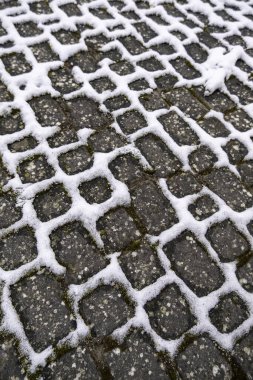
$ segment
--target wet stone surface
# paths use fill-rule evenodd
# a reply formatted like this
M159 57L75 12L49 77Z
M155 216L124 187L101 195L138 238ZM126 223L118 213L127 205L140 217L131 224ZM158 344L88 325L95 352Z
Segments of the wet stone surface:
M195 218L196 220L200 221L205 219L209 217L219 210L219 208L211 197L207 195L206 195L199 197L196 201L189 205L188 209L192 214Z
M8 337L2 336L0 338L0 354L1 358L0 363L0 371L2 379L8 379L23 380L25 379L25 375L24 371L20 367L20 363L18 357L17 352L14 347L14 340Z

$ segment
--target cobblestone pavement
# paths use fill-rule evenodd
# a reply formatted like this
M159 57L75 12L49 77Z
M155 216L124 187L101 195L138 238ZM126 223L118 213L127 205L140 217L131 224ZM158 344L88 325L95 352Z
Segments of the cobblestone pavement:
M1 0L0 5L0 251L0 379L74 379L227 380L253 379L253 75L253 1L227 0L94 0Z

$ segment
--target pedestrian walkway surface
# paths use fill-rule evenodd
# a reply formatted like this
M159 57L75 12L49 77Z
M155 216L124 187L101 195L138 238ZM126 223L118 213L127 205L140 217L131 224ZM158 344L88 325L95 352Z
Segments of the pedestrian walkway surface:
M0 328L0 380L16 379L161 380L170 379L227 380L253 379L253 37L253 0L151 0L147 1L117 0L50 0L1 0L0 5L0 292L1 299Z

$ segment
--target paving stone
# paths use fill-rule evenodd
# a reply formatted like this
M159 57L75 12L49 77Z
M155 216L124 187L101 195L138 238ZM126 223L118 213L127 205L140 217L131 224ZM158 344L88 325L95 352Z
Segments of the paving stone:
M199 41L200 42L204 44L209 48L212 48L221 46L220 42L210 34L204 31L201 32L197 34Z
M10 54L2 56L1 55L1 59L4 64L6 70L10 75L14 76L26 73L30 71L31 71L32 67L31 66L27 61L24 54L22 53L10 53Z
M137 20L139 19L139 17L134 11L128 10L130 11L125 11L121 12L121 15L128 19Z
M60 340L67 336L72 329L71 315L64 302L64 290L58 281L47 272L41 271L30 277L24 278L11 287L11 298L14 306L24 327L26 335L30 343L36 352L40 352L50 345L54 345Z
M152 299L145 304L145 309L147 313L152 327L156 332L159 335L164 339L176 339L178 338L192 327L196 322L196 321L190 310L189 304L181 292L178 286L175 283L168 285L160 292L158 296Z
M71 69L67 67L63 67L56 70L51 70L48 75L52 83L52 86L58 91L63 94L66 94L77 90L81 88L81 84L76 82L74 78L72 73L72 69Z
M92 276L96 274L106 266L106 261L87 231L80 222L75 221L64 225L54 230L50 236L51 246L55 254L57 261L66 268L66 273L65 277L67 282L78 284L82 283Z
M118 260L121 267L126 276L131 283L134 288L140 290L156 281L160 277L166 273L162 267L156 252L153 247L151 247L147 241L142 241L139 247L134 250L127 250L121 254Z
M85 43L89 49L92 49L97 51L101 49L104 46L110 41L105 35L101 34L96 34L98 35L91 36L85 39Z
M212 109L216 111L224 113L234 108L235 104L227 95L223 93L219 90L217 90L210 95L205 95L204 92L204 88L202 87L195 87L194 90L195 91L197 95L201 97L201 101L203 102Z
M225 120L231 123L235 128L241 132L245 132L251 129L253 125L253 121L252 119L246 112L241 109L236 109L236 110L228 114L224 115Z
M118 75L123 76L128 75L134 72L134 67L131 63L126 60L122 60L122 61L117 62L110 65L110 69L118 74Z
M209 117L201 121L199 121L199 125L200 125L202 129L210 135L215 138L222 137L227 137L230 133L229 131L220 120L214 117Z
M37 14L48 14L52 13L52 10L48 1L39 0L39 1L34 2L29 4L31 11Z
M163 6L165 10L168 14L168 15L176 17L183 17L183 13L180 12L174 5L169 3L170 4L165 3L164 5L163 3Z
M61 126L61 129L50 137L47 140L50 147L51 148L56 148L60 146L70 144L78 141L78 137L76 133L76 131L73 127L73 125L64 125L66 126Z
M141 166L138 160L130 153L123 155L121 155L116 158L109 164L109 168L116 179L120 181L125 182L128 184L132 184L135 181L139 179L144 177L145 175Z
M232 139L234 140L229 140L223 149L224 149L228 156L229 160L231 164L236 164L241 162L248 153L248 151L246 147L240 141L236 139Z
M68 121L66 114L63 107L62 108L62 103L59 102L57 98L53 98L49 95L44 95L32 98L29 102L29 104L34 112L37 120L42 127L55 126L60 126Z
M243 162L238 166L238 170L241 176L241 180L245 183L246 186L252 187L253 185L253 160L248 160Z
M148 336L142 331L135 330L131 334L121 346L116 348L110 352L106 353L106 360L109 366L112 375L114 379L128 380L129 378L157 380L170 380L171 378L167 372L164 365L160 360L158 355L151 344Z
M106 77L100 77L97 79L92 80L90 83L95 90L99 93L103 93L105 91L113 91L116 87L114 83L108 77L104 76Z
M189 287L199 297L205 296L211 292L219 288L223 284L224 280L222 273L218 266L213 261L205 249L190 231L185 231L176 238L165 245L163 249L171 264L172 268L177 274Z
M194 119L199 119L203 117L208 111L208 109L202 104L185 88L178 88L171 91L166 94L166 100L170 102L171 104L176 106L182 110L186 115L186 116L191 117Z
M207 52L197 43L192 43L184 46L188 54L198 63L202 63L206 61L208 56Z
M173 174L178 171L181 167L181 163L177 157L168 149L166 145L161 139L156 136L152 134L149 134L139 138L135 142L137 147L141 152L142 154L147 160L154 169L157 176L162 177L169 176Z
M211 170L216 162L217 162L217 157L209 147L204 145L201 145L189 155L189 164L190 164L193 171L197 173L202 173Z
M187 347L180 351L176 359L177 366L180 377L183 380L188 380L200 378L202 380L225 380L223 379L229 380L233 378L233 375L231 366L219 349L218 349L216 344L207 336L201 336L194 339Z
M62 354L56 361L52 362L44 369L42 373L43 379L53 380L68 379L79 379L100 380L102 379L100 374L97 369L92 357L86 346L82 344L81 345Z
M38 144L38 143L30 134L29 136L22 138L24 139L18 140L10 144L8 144L8 148L11 152L15 153L16 152L24 152L31 149L35 148Z
M240 68L240 69L248 74L251 74L252 72L252 68L246 64L244 60L240 59L239 59L235 65L235 66Z
M204 183L213 191L226 202L226 204L230 207L235 211L239 212L243 211L249 207L252 207L253 203L253 197L251 193L246 189L242 183L228 168L222 167L214 170L209 174L203 177Z
M133 309L117 284L113 284L111 285L100 285L88 295L83 298L80 302L80 313L86 323L91 329L92 335L99 337L104 337L112 333L116 329L124 325L133 315Z
M55 172L51 165L48 164L46 156L42 155L36 155L22 161L19 165L17 169L17 171L23 183L35 183L52 177L55 173Z
M0 82L0 102L8 102L13 100L13 96L8 90L5 84L1 81Z
M238 266L236 274L239 281L239 282L244 289L251 293L253 292L253 258L251 255L247 260L246 262L243 262Z
M33 37L39 35L44 31L38 27L37 24L31 21L29 21L27 22L18 23L14 24L14 25L21 37Z
M71 206L71 200L65 189L62 184L53 183L55 184L46 190L38 193L35 197L33 204L38 217L42 222L46 222L53 218L55 218L63 214L68 211Z
M138 111L136 110L130 110L117 117L117 121L121 129L125 134L129 134L133 133L142 128L144 128L147 126L147 122L143 115Z
M142 37L145 43L146 42L147 42L157 36L157 35L152 28L151 28L144 22L138 22L133 24L137 31Z
M6 168L1 159L0 157L0 191L2 191L2 189L1 188L7 184L9 180L14 176L12 174L11 176L9 172Z
M161 190L158 185L153 182L147 180L140 183L137 183L132 190L131 193L132 202L136 213L144 225L148 233L154 235L160 234L164 230L168 229L178 222L178 220L175 211L167 198L163 194Z
M70 110L70 114L72 119L74 120L75 124L78 128L87 128L98 129L99 127L103 128L111 124L112 119L111 116L104 112L99 109L99 104L93 100L87 97L78 97L67 101L68 106Z
M167 22L160 16L156 14L149 14L149 16L147 16L159 25L162 25L167 26Z
M66 13L66 15L70 17L73 16L82 16L82 13L80 9L76 4L72 3L66 3L68 4L64 4L59 7L62 11Z
M240 102L242 105L246 105L253 102L253 92L250 88L246 86L241 82L234 76L231 76L225 83L228 89L232 94L237 96L238 97Z
M186 39L186 35L178 30L174 29L176 30L171 31L170 33L174 36L181 41L184 41Z
M106 128L93 134L91 136L88 141L91 147L94 152L102 152L104 153L109 152L115 149L123 146L126 144L126 140L120 135L112 128Z
M207 237L210 242L222 261L232 261L247 253L250 249L248 241L245 238L236 228L230 220L226 219L225 221L216 224L210 227L207 232Z
M153 92L148 94L144 94L140 95L139 100L140 102L144 107L147 111L154 111L158 109L166 108L168 107L165 101L161 96L161 94L157 91L153 91Z
M205 195L198 198L191 204L190 204L188 208L189 210L195 218L196 220L201 221L209 217L219 210L219 208L211 197L207 195Z
M89 11L95 16L102 20L111 19L113 18L111 14L107 12L108 11L104 8L89 8Z
M140 239L141 235L137 227L135 222L125 208L120 207L106 213L105 215L98 220L97 226L100 233L106 249L111 253L114 251L120 251L129 246L135 241Z
M5 115L0 117L0 122L1 126L0 131L0 135L9 134L16 132L23 129L24 128L24 124L20 115L20 112L17 110L12 110L11 113Z
M22 216L22 212L20 208L16 206L16 198L13 193L8 192L10 193L4 193L0 194L0 228L5 228L18 221Z
M128 98L124 95L121 95L113 97L107 99L104 103L108 110L112 112L122 108L126 108L130 106L131 104Z
M82 197L84 197L87 202L91 204L96 203L102 203L109 199L110 198L112 194L112 190L109 183L106 179L107 178L98 177L86 182L82 182L80 186L79 187L79 191Z
M239 340L235 346L233 351L235 359L244 371L247 380L252 380L253 378L253 359L252 361L253 355L253 334L252 330L251 330L248 335L244 336L241 340Z
M0 358L1 356L0 365L0 372L2 380L6 379L25 380L25 376L24 372L21 368L17 353L14 347L14 342L12 338L1 336L0 339Z
M141 91L146 89L149 88L149 85L147 81L143 78L136 80L130 83L129 84L129 88L134 91Z
M183 58L180 57L170 61L170 63L179 74L180 74L185 78L190 80L193 79L200 77L200 73L186 60Z
M235 329L249 317L249 313L245 303L243 301L237 294L236 292L232 292L224 296L220 297L218 304L214 308L210 310L209 315L211 321L218 330L223 333L230 333Z
M63 171L64 170L68 175L72 175L83 171L86 170L92 166L93 159L90 154L86 146L79 146L78 148L68 151L65 153L61 154L58 158L59 164Z
M143 60L137 62L137 65L141 67L147 71L154 72L152 71L163 70L164 68L164 67L160 61L154 57L153 57Z
M179 174L178 174L167 180L167 184L169 189L176 197L180 198L200 191L202 187L201 185L190 172L184 172Z
M146 50L146 49L140 41L139 41L134 37L130 35L128 35L130 36L122 37L118 40L121 42L131 55L136 55L144 53Z
M42 42L38 44L36 44L31 46L31 49L35 57L39 63L43 62L54 61L59 60L59 56L52 50L50 44L47 42Z
M88 49L88 51L80 51L75 54L68 60L68 64L72 67L77 66L85 73L92 73L99 69L99 65L98 64L101 58L101 54L94 53L93 50L91 53Z
M159 53L159 54L164 55L170 55L174 53L175 53L175 49L168 43L165 42L160 44L154 45L152 45L151 48Z
M175 111L171 111L168 113L163 115L158 118L159 122L163 125L165 131L170 134L170 135L173 139L179 145L195 145L199 144L199 139L195 133L191 128L184 120L183 118L178 115Z
M246 49L246 45L242 37L240 36L233 35L231 36L230 36L224 39L230 44L230 45L235 46L239 45Z
M52 33L52 34L61 44L66 45L64 44L70 45L79 43L80 37L81 37L79 32L62 29L61 29L57 31Z
M155 84L156 82L157 87L163 91L169 91L174 88L174 86L178 80L174 75L168 74L164 74L166 75L161 75L161 76L155 79Z

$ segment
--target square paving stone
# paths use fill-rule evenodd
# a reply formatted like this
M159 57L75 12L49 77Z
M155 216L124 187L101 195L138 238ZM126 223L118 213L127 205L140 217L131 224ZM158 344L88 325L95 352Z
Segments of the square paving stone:
M188 209L192 214L195 218L196 220L201 221L209 217L219 210L219 208L211 197L207 195L206 195L199 197L196 201L189 205Z
M224 221L211 226L208 230L206 235L208 239L211 243L214 249L218 254L221 260L226 262L227 261L232 261L247 253L250 248L249 244L245 237L239 232L231 221L228 219Z
M22 53L10 53L10 54L2 56L1 55L1 59L4 64L6 70L10 75L14 76L26 73L30 71L31 71L32 67L31 66L27 61L24 54Z
M131 35L128 36L119 38L119 40L129 52L132 55L136 55L144 53L146 50L146 49L141 42Z
M68 4L64 4L59 7L62 11L66 13L66 15L70 17L73 16L82 16L82 13L79 7L74 3L66 3Z
M198 297L206 296L211 292L219 288L224 283L224 278L220 269L213 261L204 247L190 231L185 231L176 238L165 245L163 249L171 264L172 268L176 273Z
M106 8L102 8L102 7L100 8L89 8L89 11L95 16L102 20L113 19L113 16L108 12L107 12Z
M195 145L199 144L199 138L191 128L188 123L185 122L182 117L180 117L175 111L171 111L168 113L163 115L158 118L159 122L163 125L165 131L170 134L170 135L173 139L179 145Z
M188 54L198 63L202 63L206 61L208 56L208 53L202 48L200 44L196 43L193 43L185 45L184 46Z
M57 148L57 147L73 143L79 141L75 128L73 128L73 125L65 125L60 127L60 130L47 139L48 143L51 148Z
M223 167L218 169L214 170L209 174L203 177L203 182L213 191L225 201L227 205L235 211L240 212L245 210L249 207L253 207L253 197L251 193L245 188L243 184L228 168Z
M152 327L156 332L159 335L164 339L176 339L178 338L192 327L196 322L195 318L191 313L189 305L187 301L176 284L172 284L168 285L160 292L158 296L147 302L145 306L145 309L147 313Z
M108 364L112 375L114 379L129 380L130 378L144 380L142 379L157 380L171 380L171 378L167 372L164 364L160 360L158 355L154 349L147 334L142 331L134 330L122 345L109 352L106 353L106 361Z
M126 134L130 134L135 132L140 129L144 128L147 126L147 122L143 115L138 111L136 110L130 110L117 117L117 121L122 131Z
M47 0L40 0L29 4L31 11L37 14L48 14L52 13L52 9L51 9L50 5Z
M127 140L123 139L125 138L116 132L113 128L104 128L104 129L93 134L91 136L88 141L88 143L91 148L94 152L101 152L106 153L123 146L127 144Z
M124 325L133 315L133 308L123 294L120 288L116 283L111 285L100 285L88 295L83 298L80 302L80 313L86 323L91 329L92 335L99 337L104 337L109 335L116 329Z
M5 270L12 270L18 268L18 267L31 261L36 258L37 254L37 244L33 229L27 226L15 231L14 231L9 234L4 236L0 241L0 266Z
M80 51L74 55L68 60L68 64L72 67L77 66L85 73L90 73L94 72L98 69L99 69L98 63L101 58L101 54L97 54L88 50L89 51Z
M143 78L142 78L140 79L139 79L129 83L129 88L133 91L141 91L146 89L149 88L149 85L147 81Z
M0 364L0 372L2 380L6 379L25 380L25 376L24 372L21 367L17 352L15 349L15 344L13 339L9 337L1 336L0 339L0 355L1 359Z
M41 43L33 45L30 47L36 59L39 63L43 62L54 61L59 60L59 56L52 50L50 44L47 42L41 42Z
M154 169L157 176L162 177L170 176L177 172L181 167L181 163L177 157L170 151L165 143L161 139L156 136L152 134L148 134L136 140L135 143L137 147L141 152L143 156L144 156Z
M126 60L122 60L122 61L117 62L110 65L110 69L118 74L118 75L123 76L128 75L134 72L135 71L134 67L131 63Z
M236 110L228 114L224 115L225 120L231 123L235 128L241 132L245 132L253 128L253 120L244 110L240 109L236 109Z
M251 330L248 334L238 341L234 348L233 352L235 359L239 365L240 365L244 372L246 376L247 380L252 380L253 378L253 331Z
M153 92L148 94L144 94L140 95L139 100L140 102L144 107L147 111L154 111L158 109L167 108L168 108L168 106L164 99L161 97L161 93L158 91L153 91Z
M10 174L3 163L0 157L0 188L7 184L9 180L14 176Z
M219 90L217 90L210 95L205 95L204 92L204 87L200 86L202 87L197 87L193 90L195 91L197 95L201 97L201 101L205 103L207 106L216 111L224 113L230 110L235 107L235 103L225 94L223 93Z
M147 71L152 72L160 70L164 70L164 66L162 64L157 58L153 57L143 60L137 62L137 65L141 67Z
M50 236L51 246L55 254L57 261L66 268L66 279L68 283L80 284L103 269L106 265L106 261L87 231L80 222L75 221L64 225L54 230Z
M90 154L88 150L85 146L79 146L78 148L68 151L65 153L61 154L58 158L59 164L63 171L64 170L68 175L72 175L83 171L86 170L92 166L93 159Z
M53 380L82 379L97 380L101 380L102 378L96 367L95 363L90 353L86 347L83 344L62 354L57 360L52 362L43 370L42 375L42 379Z
M54 345L60 340L67 336L72 329L71 315L64 302L64 290L61 286L60 282L55 279L52 275L44 271L41 271L30 277L24 278L11 287L11 296L12 302L24 327L26 335L30 343L36 352L40 352L49 346Z
M181 380L190 380L198 378L202 380L216 380L233 379L232 370L231 366L217 346L208 336L201 336L196 338L185 348L179 352L176 359L176 363Z
M34 112L37 120L42 127L55 126L60 126L67 122L68 119L64 111L64 102L59 102L58 98L53 98L49 95L43 95L41 96L32 98L29 102L29 104Z
M35 183L52 177L55 173L54 169L48 164L47 159L44 155L37 155L24 160L18 165L17 171L23 183Z
M243 162L238 166L238 170L241 176L241 180L245 183L246 186L252 187L253 185L253 160L248 160Z
M131 103L128 98L124 95L120 95L118 96L112 97L107 99L104 103L108 110L112 112L122 108L126 108L130 106L131 104Z
M133 287L139 290L153 283L160 277L165 274L165 272L158 258L157 253L153 247L151 247L147 241L143 241L137 249L129 251L129 250L122 253L118 260L123 271L128 279L131 283Z
M131 184L135 181L141 178L145 175L141 166L140 165L138 160L130 153L127 153L129 154L121 155L116 158L109 164L109 168L116 179L120 181L125 182L130 185Z
M200 127L206 132L213 137L227 137L230 133L230 132L224 125L221 121L214 117L209 117L211 118L205 118L204 120L200 121L199 122Z
M114 83L108 78L110 77L105 76L104 77L100 77L91 81L90 83L95 90L99 93L101 94L102 93L105 91L113 91L116 87Z
M245 303L238 295L235 291L230 293L224 296L220 297L219 301L215 307L209 311L209 315L211 321L218 330L223 333L230 333L235 329L249 317L249 313Z
M35 148L38 144L38 142L31 136L27 136L20 140L18 140L10 144L8 144L8 148L11 152L15 153L16 152L24 152L31 149Z
M158 235L163 231L171 227L178 222L178 220L174 209L169 201L164 195L161 190L156 183L149 181L142 181L134 186L130 193L131 193L132 203L136 213L144 225L148 233L154 235Z
M22 215L22 212L20 208L16 206L16 197L11 193L2 193L0 196L0 228L5 228L16 222L21 219Z
M2 135L14 133L24 129L25 126L23 122L19 111L17 110L12 110L11 113L5 115L0 117L0 135Z
M176 175L166 181L169 189L172 193L174 195L179 198L181 198L194 193L199 192L202 188L201 184L199 183L191 173L192 172L183 172L183 173Z
M247 259L246 263L245 261L240 264L239 265L236 272L237 277L242 287L246 290L251 293L253 293L253 257L251 256Z
M185 78L189 80L198 78L199 76L200 78L200 72L195 69L188 61L183 58L179 57L174 60L171 60L170 63L178 73L179 73Z
M71 206L71 199L65 189L63 185L59 183L55 183L54 185L50 187L46 190L41 192L36 195L33 204L38 217L42 222L46 222L63 214L67 212Z
M225 83L228 89L232 94L237 96L238 97L241 104L246 105L253 102L253 92L250 88L246 86L241 82L234 76L231 76Z
M162 75L156 78L155 77L155 81L157 88L158 88L163 91L169 91L174 88L174 86L178 80L174 75L168 74L164 74L166 75Z
M146 42L147 42L157 36L157 35L152 28L151 28L144 22L138 22L133 24L137 31L142 37L145 43Z
M61 44L66 45L78 44L81 37L80 33L76 31L72 31L63 29L61 29L57 31L52 33L52 34Z
M211 170L218 159L211 149L207 146L205 145L201 145L189 155L189 163L192 169L195 173L202 173Z
M170 44L165 42L165 43L158 44L156 45L152 45L151 48L152 49L158 52L159 54L164 55L170 55L174 53L175 53L175 49Z
M29 22L18 23L14 24L14 25L21 37L33 37L41 34L42 32L43 34L43 30L38 27L37 24L31 21L27 21Z
M176 106L188 116L194 119L199 119L203 117L208 111L208 110L203 104L199 102L197 98L192 95L186 88L178 88L171 91L166 94L166 100L170 102L171 104Z
M112 190L109 183L106 179L107 178L98 177L86 182L82 182L80 186L79 187L79 191L81 195L87 202L91 204L96 203L102 203L109 199L110 198L112 194Z
M48 75L52 83L52 86L58 91L63 94L66 94L77 90L81 88L81 84L76 82L74 78L72 73L72 69L67 67L62 67L56 70L51 70Z
M94 100L87 97L79 97L66 101L69 108L71 118L74 122L77 128L80 129L85 127L86 128L98 129L99 127L103 128L111 124L112 118L108 113L102 112L99 108L99 103L95 102Z
M149 14L149 18L151 19L159 25L163 25L167 26L167 22L160 16L156 14Z
M8 90L5 84L1 81L0 82L0 102L8 102L13 100L13 96Z
M223 148L227 154L230 162L232 164L237 164L241 162L248 153L248 151L246 147L240 141L236 139L232 139L234 140L229 140L225 146Z
M97 226L100 233L106 249L108 253L112 253L115 251L120 251L129 246L135 241L140 239L141 235L133 219L129 214L125 208L121 207L114 210L107 212L103 217L98 220Z

